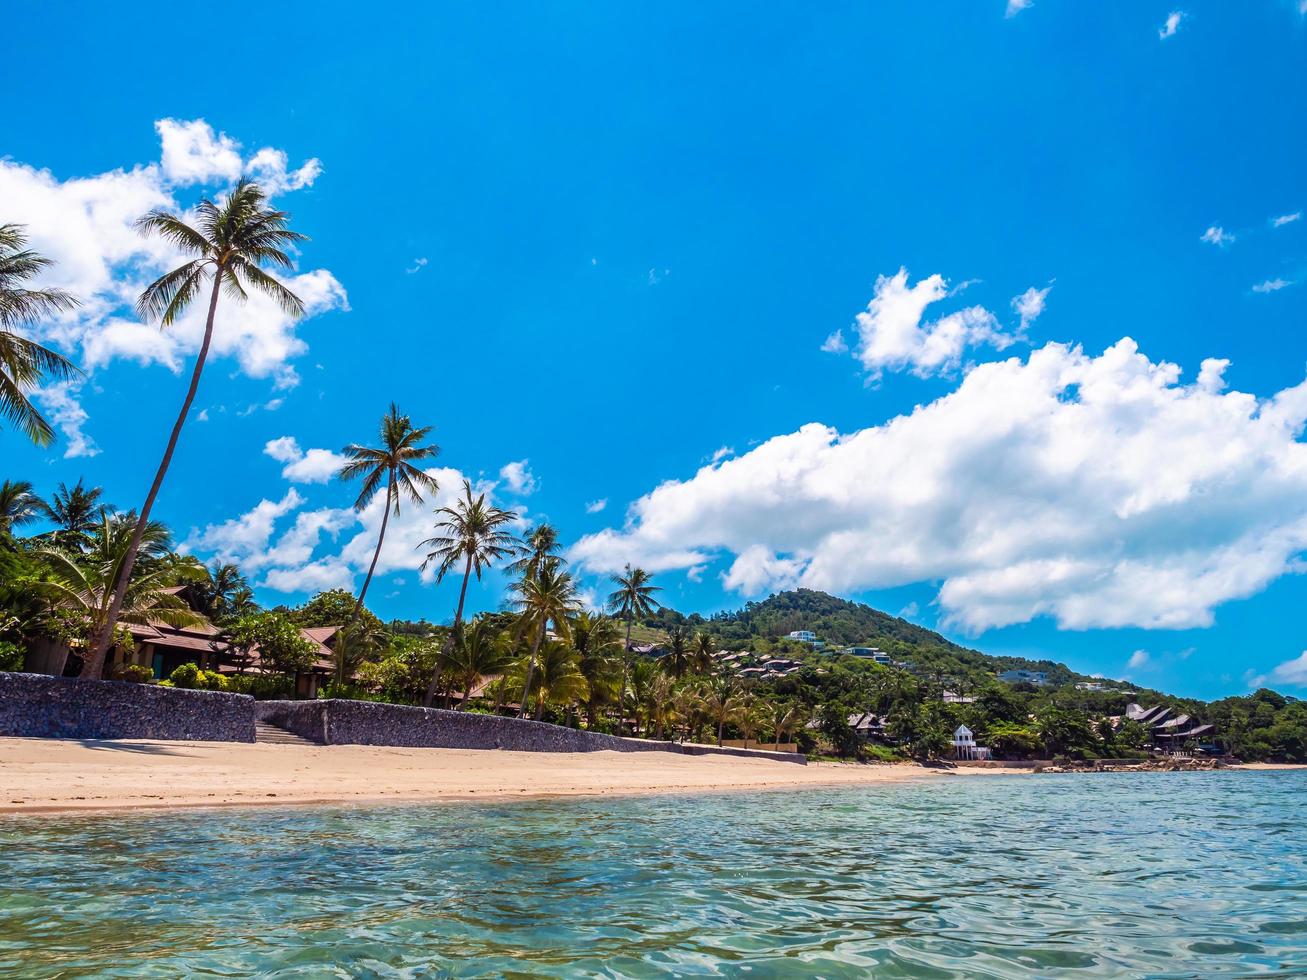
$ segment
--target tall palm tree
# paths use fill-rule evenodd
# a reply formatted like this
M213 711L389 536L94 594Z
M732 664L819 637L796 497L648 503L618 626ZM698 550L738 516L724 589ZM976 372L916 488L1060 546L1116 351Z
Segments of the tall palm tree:
M419 548L430 548L421 566L424 571L431 562L439 562L436 583L440 583L448 572L461 562L463 567L462 581L452 629L446 641L446 656L461 626L468 584L473 571L480 582L484 570L513 551L517 543L515 537L503 528L517 518L515 514L490 505L483 493L474 498L469 481L463 480L463 498L452 507L442 507L435 512L443 518L435 524L437 535L420 543ZM438 657L423 704L430 707L439 684L442 657Z
M44 503L35 493L31 482L22 480L16 481L6 479L0 486L0 531L12 533L13 529L29 523L39 518L44 511Z
M585 699L588 692L588 683L579 668L576 652L567 643L559 641L548 641L539 651L538 665L528 689L536 696L535 715L536 721L541 719L545 705L568 705Z
M522 613L519 623L522 628L534 629L535 637L527 661L526 678L518 717L525 717L537 657L550 622L563 640L570 640L570 625L567 618L581 609L572 575L562 571L560 562L555 559L541 564L534 576L523 579L511 586L516 597L512 602Z
M18 329L27 323L73 309L80 304L72 295L60 288L30 289L24 284L54 264L51 260L27 248L27 238L21 225L0 224L0 416L6 417L39 446L49 445L54 439L53 429L26 396L26 392L40 384L45 378L66 379L81 373L74 365L61 355L19 334Z
M690 659L690 669L696 673L705 674L711 673L715 665L714 656L717 652L717 647L714 639L711 634L702 631L695 634L692 646L692 651Z
M566 563L556 554L560 547L557 529L548 524L540 524L525 534L517 551L517 557L506 570L525 579L535 576L544 565L550 562Z
M231 619L237 614L237 608L242 606L246 612L253 597L245 576L235 564L215 562L207 571L207 578L187 591L193 608L215 621Z
M775 736L775 747L778 751L780 744L784 738L807 723L810 716L808 709L799 702L787 704L778 704L773 708L772 723Z
M449 658L449 668L452 676L460 684L463 694L458 710L465 710L468 706L472 690L484 678L504 674L513 662L505 633L496 630L484 619L478 618L465 628L458 628L458 642L454 645Z
M423 503L423 492L438 493L438 482L415 464L435 458L441 452L437 444L421 445L431 431L431 426L415 428L407 415L401 415L396 405L392 402L388 412L382 419L380 427L380 445L372 448L350 443L343 452L350 459L337 473L340 480L363 479L363 484L354 505L355 511L363 511L384 484L386 495L382 521L374 554L358 597L348 626L352 627L359 617L378 561L392 509L397 516L400 512L400 497L406 495L415 505Z
M651 576L641 568L633 568L628 564L623 575L614 575L611 580L618 588L609 595L607 602L614 615L626 619L626 635L622 653L623 671L622 695L624 699L629 677L630 665L631 633L634 620L637 616L644 619L661 606L653 597L654 592L661 591L660 587L653 586Z
M262 267L266 265L290 272L294 267L287 249L307 237L288 228L289 214L268 208L266 195L257 185L242 180L220 204L204 199L197 207L194 227L177 215L156 208L137 221L137 228L145 235L157 235L193 257L148 285L135 305L142 319L158 319L164 328L173 325L191 305L209 279L211 284L204 334L184 399L137 521L137 530L121 568L122 581L116 582L104 627L92 642L82 676L98 677L131 579L139 543L167 473L183 427L194 400L211 345L220 293L225 290L230 299L243 300L249 287L271 296L288 315L300 317L304 310L302 300Z
M741 708L741 690L736 681L728 676L722 675L710 680L704 688L703 699L704 706L716 726L717 746L721 745L724 725L726 721L731 720Z
M115 584L123 573L123 567L135 538L133 526L104 515L85 554L72 554L57 548L40 548L34 553L44 562L50 573L46 579L31 583L31 588L46 598L54 607L70 610L81 618L90 638L103 630L110 617ZM174 587L199 580L205 573L202 565L190 558L180 558L170 553L143 566L129 581L130 586L117 611L118 620L141 625L155 620L177 628L203 622L203 617L189 609L175 593ZM159 525L152 523L149 533L154 542L159 540ZM98 679L99 675L88 675L84 666L82 676Z
M620 643L620 633L615 621L609 617L582 611L573 620L571 626L573 648L577 651L579 668L588 682L589 690L583 704L586 714L587 728L592 729L596 727L599 709L618 700L621 677L620 660L615 656Z
M100 487L86 488L80 477L76 484L70 488L62 481L49 502L44 505L44 514L56 527L47 535L50 542L59 547L81 549L86 545L91 534L98 525L105 506L100 502L103 492Z
M660 658L660 664L663 668L672 678L679 680L685 676L691 665L691 640L689 632L683 627L675 626L667 631L668 640L666 652Z

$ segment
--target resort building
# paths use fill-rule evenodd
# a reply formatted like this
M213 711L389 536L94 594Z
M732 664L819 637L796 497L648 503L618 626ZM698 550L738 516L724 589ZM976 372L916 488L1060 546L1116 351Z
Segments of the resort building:
M1097 682L1079 682L1075 684L1075 689L1079 691L1094 692L1099 692L1104 690L1104 684Z
M1135 702L1127 706L1125 718L1143 725L1148 730L1151 746L1173 753L1182 750L1186 743L1205 737L1210 739L1214 733L1214 726L1209 724L1199 724L1187 714L1173 715L1170 708L1160 705L1145 709ZM1213 744L1199 744L1199 751L1214 754L1220 750Z
M973 704L977 700L973 697L960 695L952 691L944 690L942 696L943 702L947 704Z
M810 646L814 649L821 649L825 647L825 642L817 638L816 634L808 630L797 630L789 633L787 638L804 644Z
M1042 671L1034 671L1023 669L1010 669L997 674L999 680L1009 684L1026 683L1036 686L1045 686L1049 684L1047 673Z
M890 655L876 647L856 646L846 647L842 652L845 654L865 659L870 659L879 664L887 666L891 665L892 661Z

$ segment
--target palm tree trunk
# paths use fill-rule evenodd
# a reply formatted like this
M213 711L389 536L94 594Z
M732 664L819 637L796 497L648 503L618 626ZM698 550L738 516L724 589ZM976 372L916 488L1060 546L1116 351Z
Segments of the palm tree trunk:
M374 554L350 620L348 626L352 627L360 617L366 594L373 576L379 557L388 524L395 488L395 476L393 470L388 481L385 511Z
M425 707L430 707L438 688L442 667L442 661L448 656L461 624L464 608L465 599L472 567L473 555L469 551L466 561L464 574L452 629L443 646L434 666L432 679L423 702ZM449 695L447 691L445 706L447 710L449 706ZM466 695L463 702L466 706Z
M724 717L720 717L718 722L717 731L717 746L721 748L722 742L722 736L724 724Z
M625 718L625 702L627 687L629 680L630 652L633 617L633 610L628 612L625 641L622 653L623 674L622 679L622 685L618 697L618 734L622 734Z
M527 702L534 671L535 661L545 633L547 620L542 618L532 649L528 663L525 684L518 715L519 719L524 718L527 710Z
M181 432L197 392L198 386L211 344L223 270L220 266L214 270L214 280L202 344L197 356L188 390L138 519L122 566L116 581L106 620L93 640L79 676L85 679L99 679L131 578L140 544L154 504L167 473Z

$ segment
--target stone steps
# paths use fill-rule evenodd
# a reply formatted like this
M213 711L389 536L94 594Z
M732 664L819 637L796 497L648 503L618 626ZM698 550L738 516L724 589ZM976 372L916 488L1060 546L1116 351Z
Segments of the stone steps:
M255 739L257 743L309 746L320 745L320 742L295 734L287 730L266 722L255 721Z

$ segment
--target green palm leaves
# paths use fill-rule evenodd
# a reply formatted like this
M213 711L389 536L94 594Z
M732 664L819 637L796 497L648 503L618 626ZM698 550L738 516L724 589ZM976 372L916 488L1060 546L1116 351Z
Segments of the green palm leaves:
M27 239L21 225L0 225L0 414L21 430L37 445L49 445L54 439L53 429L28 398L26 394L47 378L66 379L79 374L78 369L63 356L18 333L23 325L74 309L79 301L62 289L32 289L26 284L52 265L52 261L27 248Z

